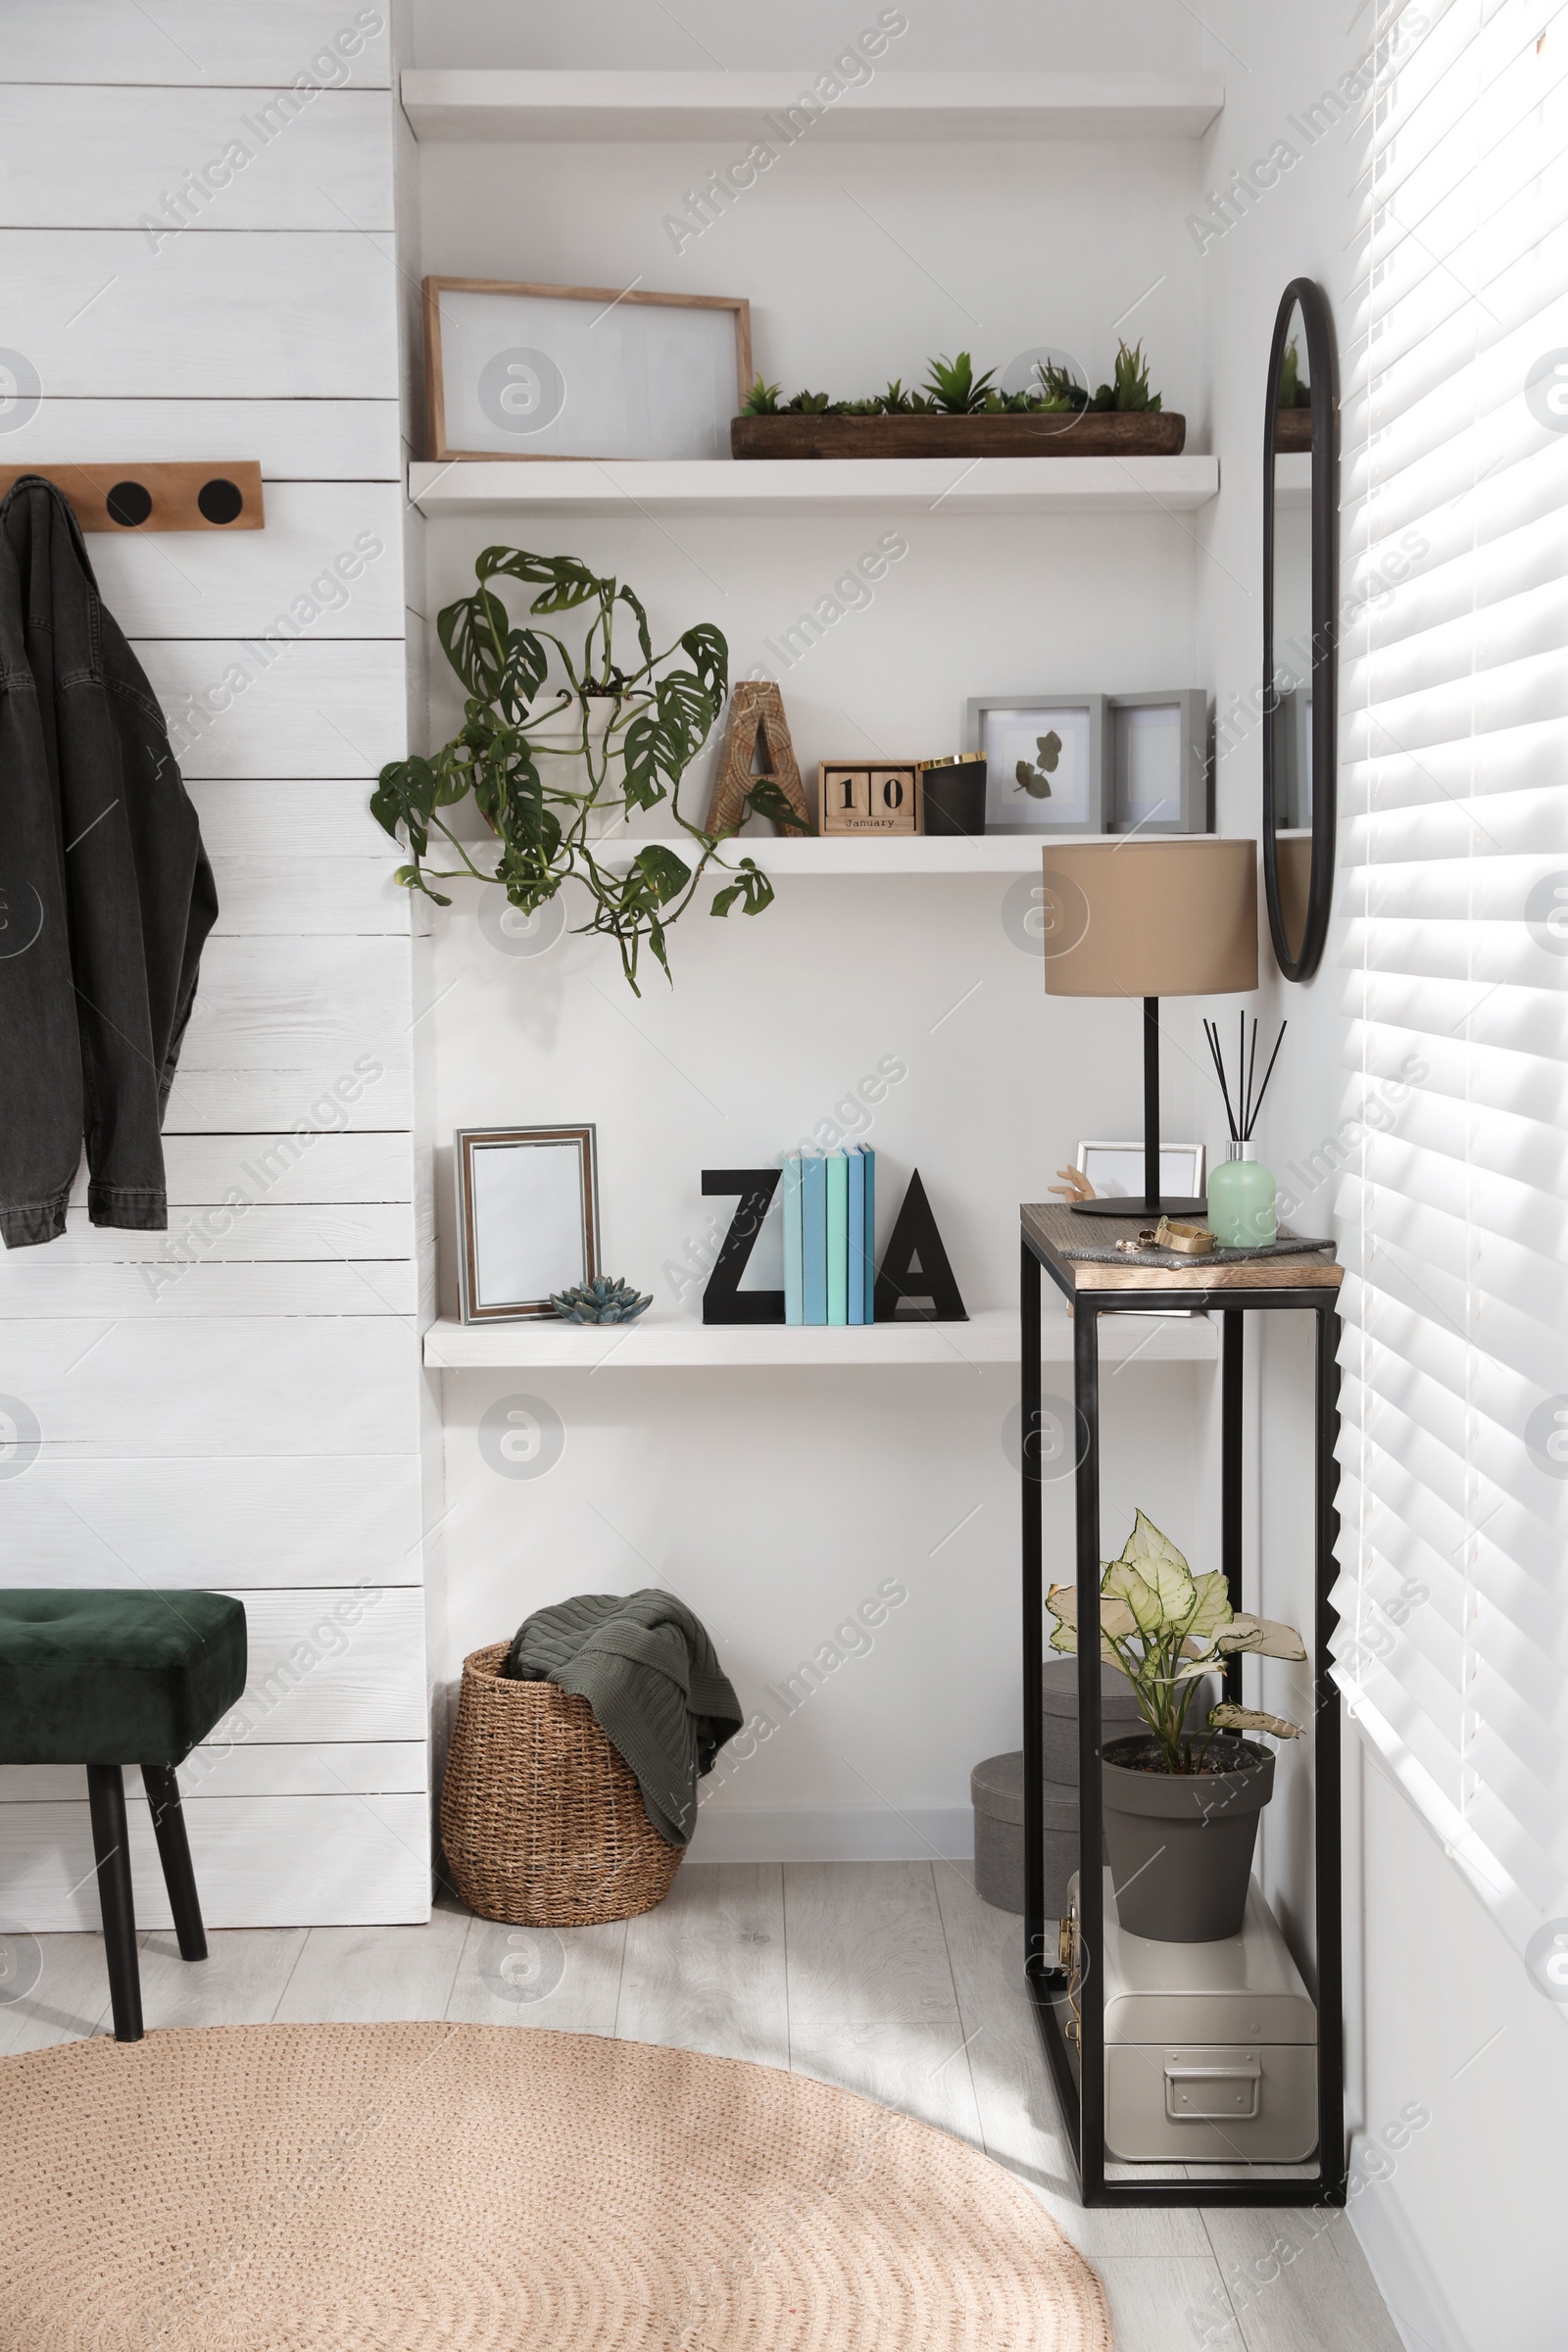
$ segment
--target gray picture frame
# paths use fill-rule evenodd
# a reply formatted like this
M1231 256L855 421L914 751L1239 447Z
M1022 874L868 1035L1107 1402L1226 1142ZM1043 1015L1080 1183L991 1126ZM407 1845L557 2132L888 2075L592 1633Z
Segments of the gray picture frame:
M1107 830L1117 834L1163 835L1206 834L1209 830L1208 697L1205 689L1190 688L1108 695L1105 739ZM1130 796L1122 756L1122 735L1117 723L1120 714L1148 709L1159 710L1174 706L1179 710L1179 774L1171 779L1166 796L1171 808L1165 814L1160 804L1142 809Z
M1017 694L993 694L967 700L965 749L986 754L992 714L1026 714L1031 723L1037 716L1048 723L1053 712L1087 712L1089 733L1087 789L1081 808L1076 802L1058 818L1048 801L1024 801L1018 821L1001 821L996 812L1012 805L1004 798L1008 780L1005 774L989 772L1000 764L988 757L986 834L1006 836L1096 835L1109 831L1109 786L1106 722L1107 699L1102 693L1040 690Z

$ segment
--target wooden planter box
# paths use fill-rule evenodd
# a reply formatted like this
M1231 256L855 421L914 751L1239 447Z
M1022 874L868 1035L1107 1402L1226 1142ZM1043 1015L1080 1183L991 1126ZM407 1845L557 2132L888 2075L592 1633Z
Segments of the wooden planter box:
M845 459L1159 456L1180 455L1185 443L1185 417L1178 414L1107 412L1030 415L899 415L868 416L791 415L735 416L731 424L731 458L790 460Z
M1275 411L1275 447L1277 452L1310 452L1312 445L1312 413L1308 408L1283 409Z

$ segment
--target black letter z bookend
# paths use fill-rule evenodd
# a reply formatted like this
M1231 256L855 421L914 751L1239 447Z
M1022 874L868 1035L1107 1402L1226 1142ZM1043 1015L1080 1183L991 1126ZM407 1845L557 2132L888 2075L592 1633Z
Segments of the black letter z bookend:
M781 1176L779 1167L772 1168L702 1171L703 1195L740 1195L739 1204L704 1292L703 1320L707 1325L782 1324L785 1320L785 1296L782 1290L742 1291L738 1288Z
M877 1324L902 1320L959 1321L968 1319L918 1171L913 1172L874 1285L874 1319Z

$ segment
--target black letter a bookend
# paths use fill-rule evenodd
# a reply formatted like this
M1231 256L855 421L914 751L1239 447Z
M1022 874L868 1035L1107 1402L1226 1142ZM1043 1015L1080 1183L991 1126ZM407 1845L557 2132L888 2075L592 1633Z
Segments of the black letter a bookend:
M918 1171L913 1172L874 1285L874 1317L876 1324L898 1321L960 1321L968 1319Z

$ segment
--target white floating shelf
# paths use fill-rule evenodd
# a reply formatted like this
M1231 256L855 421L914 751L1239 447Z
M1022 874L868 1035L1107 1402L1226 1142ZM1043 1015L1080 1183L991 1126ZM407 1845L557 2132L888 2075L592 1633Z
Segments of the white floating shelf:
M1219 493L1219 466L1214 456L1184 455L1178 457L831 460L539 461L497 459L413 463L409 472L409 498L426 516L485 509L545 515L626 517L635 514L796 515L924 512L953 515L1190 513Z
M733 865L748 856L770 877L897 875L1041 874L1043 851L1058 840L1089 838L1063 835L904 838L776 837L764 833L734 836L724 847L725 861ZM628 862L636 853L659 842L690 860L693 845L685 836L644 836L627 833L599 837L592 844L596 856L609 866Z
M471 1326L448 1319L437 1321L424 1334L424 1363L430 1369L635 1371L706 1368L808 1368L919 1365L961 1371L1019 1362L1019 1317L1012 1309L989 1309L956 1324L885 1324L860 1327L708 1326L691 1317L648 1314L631 1326L599 1330L544 1320ZM1204 1316L1115 1316L1101 1319L1101 1357L1111 1364L1213 1360L1217 1353L1216 1328ZM1072 1326L1065 1310L1046 1307L1042 1322L1043 1360L1067 1365L1072 1360Z
M1212 75L903 72L890 68L825 103L808 119L815 73L408 70L401 76L402 105L419 141L663 141L770 138L777 149L803 137L814 142L1147 139L1197 140L1224 107L1224 81Z

